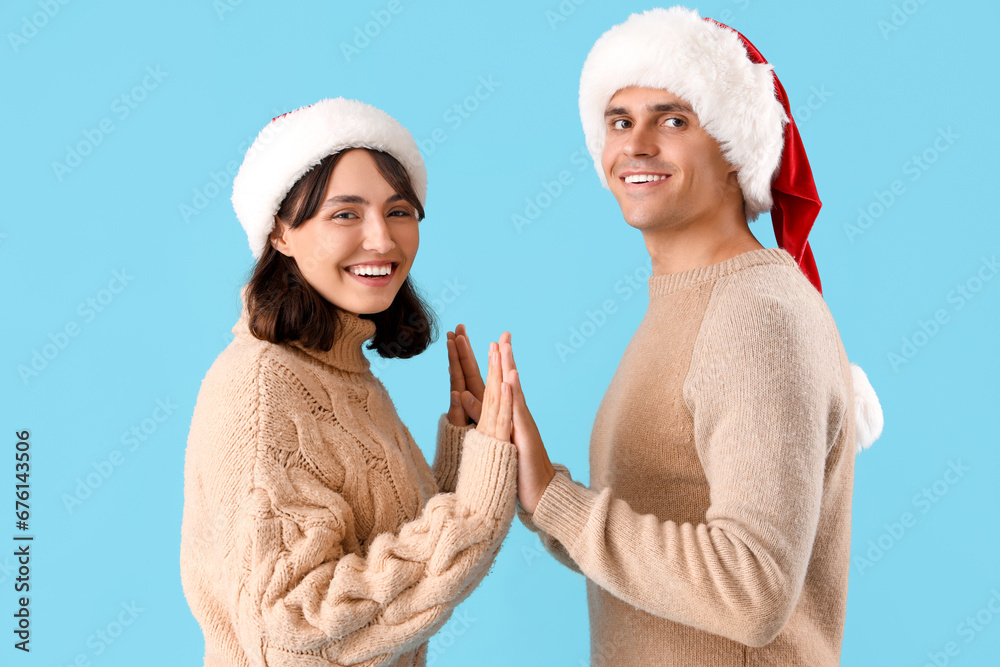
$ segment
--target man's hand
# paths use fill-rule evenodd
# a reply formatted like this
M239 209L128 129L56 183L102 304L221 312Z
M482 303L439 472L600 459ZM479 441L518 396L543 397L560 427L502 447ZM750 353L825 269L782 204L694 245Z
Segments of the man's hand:
M555 473L537 427L529 410L519 380L519 376L513 356L510 332L505 330L499 341L500 363L504 384L510 384L513 402L513 417L511 440L518 449L518 498L525 510L532 514L538 502ZM468 387L473 386L476 378L481 384L481 377L465 333L456 328L455 345L463 370L462 376ZM482 393L478 396L468 388L460 392L460 400L464 414L469 415L473 421L479 422L482 410Z
M505 382L511 385L513 396L513 416L512 441L518 449L518 497L521 504L528 513L533 513L545 490L556 473L548 456L538 429L526 404L513 356L509 332L505 332L506 341L499 344L501 360Z
M482 405L484 386L477 362L463 324L459 324L455 331L454 338L449 335L449 340L454 340L456 354L461 366L466 387L465 391L459 391L459 400L465 414L474 422L479 423ZM501 336L499 341L501 345L510 340L510 332L504 332Z
M490 349L487 379L484 391L481 414L477 427L478 431L499 440L511 442L512 416L512 390L510 384L504 380L498 343L490 342Z

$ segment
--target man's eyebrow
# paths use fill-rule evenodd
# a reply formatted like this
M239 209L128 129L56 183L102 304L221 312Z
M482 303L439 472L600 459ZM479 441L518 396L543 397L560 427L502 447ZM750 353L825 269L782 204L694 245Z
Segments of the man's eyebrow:
M688 104L680 102L670 102L668 103L662 103L646 105L645 109L651 113L664 113L679 112L694 113L692 108ZM605 118L618 115L626 115L630 112L625 107L616 107L607 109L604 114Z
M346 195L336 195L326 200L323 205L323 207L341 203L368 205L370 202L361 196L345 194ZM396 193L387 199L385 203L390 203L403 200L405 199L400 194Z
M663 113L666 112L681 112L694 113L692 108L688 104L681 102L674 102L670 103L664 103L646 106L648 111Z
M336 195L328 199L324 202L324 206L328 206L340 203L369 205L369 201L357 195L346 195Z

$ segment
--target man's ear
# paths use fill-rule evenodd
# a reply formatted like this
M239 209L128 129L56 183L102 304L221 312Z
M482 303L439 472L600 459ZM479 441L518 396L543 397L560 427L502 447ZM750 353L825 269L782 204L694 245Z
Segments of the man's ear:
M731 182L736 183L737 186L739 186L739 169L731 165L730 164L730 169L727 173L727 179Z
M269 236L269 241L276 250L287 256L291 256L290 252L290 248L285 236L287 228L277 215L275 215L273 228Z

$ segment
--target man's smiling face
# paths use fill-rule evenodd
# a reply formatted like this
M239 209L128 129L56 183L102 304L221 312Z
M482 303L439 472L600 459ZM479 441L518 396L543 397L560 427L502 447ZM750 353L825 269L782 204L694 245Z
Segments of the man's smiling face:
M734 198L742 203L736 169L726 161L716 140L701 127L698 117L687 102L663 89L628 87L620 90L609 101L605 113L607 136L602 155L602 166L606 178L628 224L641 230L663 227L684 227L705 218Z

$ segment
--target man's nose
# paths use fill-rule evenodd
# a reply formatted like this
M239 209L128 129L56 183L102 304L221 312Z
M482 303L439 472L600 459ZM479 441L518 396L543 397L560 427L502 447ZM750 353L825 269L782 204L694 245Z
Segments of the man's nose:
M630 156L644 156L655 155L658 151L658 146L656 142L656 130L643 124L637 124L629 134L623 146L623 152Z

